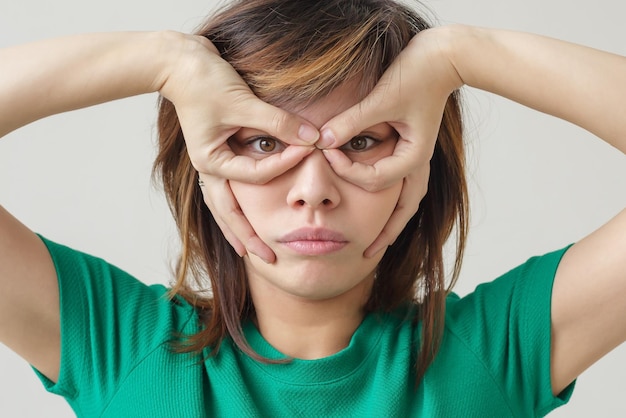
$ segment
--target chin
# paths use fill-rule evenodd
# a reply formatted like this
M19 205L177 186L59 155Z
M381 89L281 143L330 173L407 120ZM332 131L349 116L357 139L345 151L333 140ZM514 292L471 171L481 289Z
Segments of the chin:
M321 259L283 261L280 256L275 264L269 265L261 261L249 263L248 270L249 280L253 277L280 292L308 300L319 301L336 298L348 293L354 293L365 292L364 297L368 296L371 282L374 276L374 271L377 263L370 260L360 263L355 269L355 263L332 261Z
M281 287L284 292L307 301L315 302L316 301L326 301L339 298L351 293L357 293L359 288L364 288L363 284L365 280L361 280L352 286L347 286L335 283L317 281L316 283L306 282L299 282L297 286L295 286L291 283L283 284ZM363 297L364 302L369 295L364 293ZM371 288L367 285L367 289Z

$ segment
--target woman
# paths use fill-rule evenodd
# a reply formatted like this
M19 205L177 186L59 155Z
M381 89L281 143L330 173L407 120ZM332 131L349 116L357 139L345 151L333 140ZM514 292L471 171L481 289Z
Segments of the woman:
M176 290L184 297L171 304L163 300L164 289L148 289L104 263L46 242L56 266L40 240L5 213L3 251L3 316L18 319L2 329L2 339L35 366L50 389L64 395L80 415L126 415L130 406L148 416L242 415L441 415L542 415L568 397L572 379L623 339L623 215L568 250L560 264L562 251L535 259L462 300L449 297L444 328L441 247L456 219L459 224L459 257L463 249L465 199L459 113L450 94L467 83L570 120L599 134L623 151L619 113L622 58L528 35L455 27L426 31L415 37L394 20L371 25L381 52L391 56L354 65L358 71L320 83L328 89L293 97L289 61L279 60L278 82L265 62L259 75L250 51L269 56L279 39L240 34L229 14L244 23L256 35L301 19L320 23L304 13L301 4L246 2L208 23L203 30L262 99L291 111L291 115L256 100L202 39L174 35L133 34L80 37L6 52L16 74L28 74L51 99L40 104L21 84L2 86L14 109L2 118L3 133L46 114L158 89L164 97L160 118L161 152L157 161L184 242ZM188 284L191 272L201 278L204 269L209 269L215 295L208 299ZM328 56L330 51L312 49L296 50L295 68ZM343 1L329 6L313 8L334 22L350 12ZM174 349L210 355L202 366L196 358L170 351L171 332L182 334ZM225 236L243 259L242 265L211 223L211 214L201 203L202 195ZM21 64L16 57L40 55L46 72ZM425 29L419 18L409 26L406 12L400 7L387 5L411 29ZM590 104L589 91L614 105L599 112ZM55 81L70 68L80 69L74 78L57 90ZM25 338L19 331L35 317L39 328ZM188 163L174 112L174 103L191 158ZM418 279L418 305L408 306L414 279ZM363 28L373 10L354 10ZM219 88L224 92L217 106L205 100ZM250 70L238 58L238 48L252 62ZM371 94L374 83L392 60L393 64ZM25 276L19 293L8 285ZM58 277L61 288L61 333L59 327ZM26 303L25 296L43 301L36 308ZM85 311L95 318L111 315L108 320L84 320ZM72 352L59 342L78 342ZM167 53L153 56L154 44ZM588 89L571 89L586 80ZM579 70L564 74L561 65ZM382 61L382 69L364 66ZM59 51L69 60L58 64ZM392 26L400 34L388 38ZM246 354L235 349L227 334Z

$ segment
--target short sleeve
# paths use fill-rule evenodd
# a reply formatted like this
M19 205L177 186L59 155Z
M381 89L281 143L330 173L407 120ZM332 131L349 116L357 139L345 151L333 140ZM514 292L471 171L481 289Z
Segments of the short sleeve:
M60 297L61 344L60 374L56 384L36 371L48 391L63 396L76 411L86 416L97 416L99 408L107 403L120 383L145 356L171 339L174 316L165 286L148 286L127 273L100 259L52 242L42 237L52 257L57 273Z
M448 317L452 327L450 331L465 341L468 346L484 364L495 381L509 400L512 410L525 411L525 416L542 416L568 401L574 386L574 382L557 397L552 395L550 368L551 336L551 300L554 277L559 263L567 248L538 257L534 257L492 282L478 286L474 292L461 299L453 299L448 308Z

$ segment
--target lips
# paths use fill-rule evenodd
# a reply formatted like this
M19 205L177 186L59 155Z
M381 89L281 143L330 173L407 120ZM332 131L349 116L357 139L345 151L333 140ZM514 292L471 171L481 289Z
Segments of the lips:
M322 228L303 228L291 232L280 238L278 242L297 253L304 255L320 255L332 253L340 250L347 245L348 242L344 235L336 231Z

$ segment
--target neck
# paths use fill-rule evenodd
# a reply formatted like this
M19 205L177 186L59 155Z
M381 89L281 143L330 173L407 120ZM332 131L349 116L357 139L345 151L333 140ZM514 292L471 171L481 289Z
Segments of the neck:
M329 299L313 300L285 293L264 282L251 284L251 295L255 306L257 326L261 334L275 349L288 356L301 359L316 359L326 357L336 353L348 346L352 336L364 318L364 307L371 290L372 280L365 280L354 288L343 294Z

